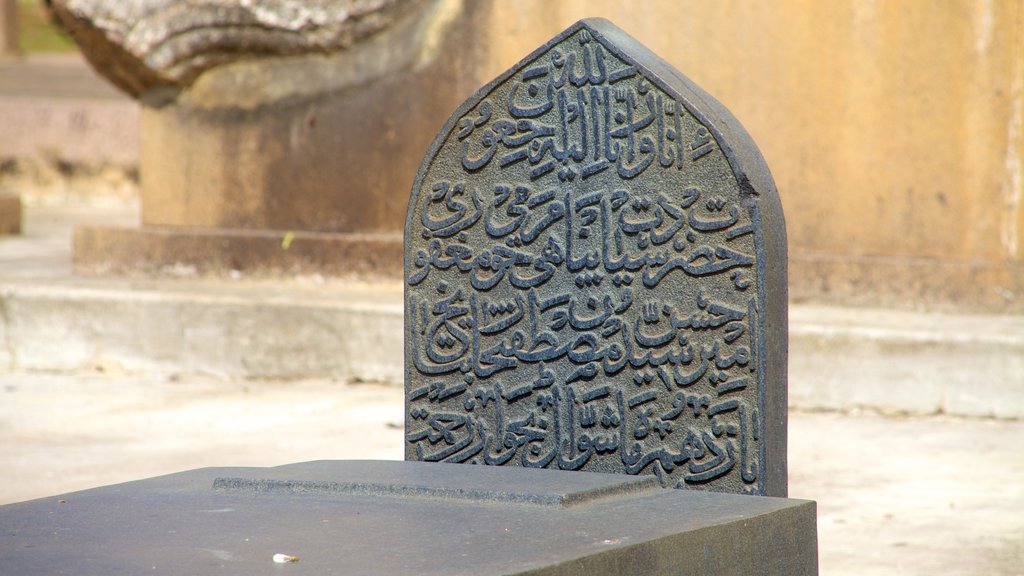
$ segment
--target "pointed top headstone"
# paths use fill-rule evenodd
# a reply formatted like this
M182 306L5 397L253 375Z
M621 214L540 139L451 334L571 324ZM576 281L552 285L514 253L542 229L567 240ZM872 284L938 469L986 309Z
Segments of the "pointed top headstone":
M473 95L450 118L427 153L413 186L405 232L406 404L406 459L657 475L665 486L778 496L786 496L787 346L786 240L782 212L772 178L755 144L729 112L675 69L606 20L580 20Z

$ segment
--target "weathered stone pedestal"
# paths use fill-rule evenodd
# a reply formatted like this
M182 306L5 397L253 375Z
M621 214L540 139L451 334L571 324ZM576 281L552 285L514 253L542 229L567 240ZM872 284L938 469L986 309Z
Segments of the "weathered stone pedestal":
M141 103L141 228L88 227L77 231L74 242L74 262L79 272L157 272L169 266L186 265L200 272L299 272L400 277L405 192L423 151L448 112L477 81L457 78L464 57L444 32L454 16L445 4L422 2L323 0L298 6L285 2L265 2L257 8L213 2L194 2L186 12L175 1L139 5L103 5L75 0L56 1L55 11L98 71Z
M378 461L318 461L271 468L209 468L0 507L0 556L4 573L41 575L73 572L80 575L175 574L421 574L582 574L590 575L667 574L800 576L817 574L815 504L809 501L661 489L653 477L526 469ZM298 562L275 566L274 554L299 557Z

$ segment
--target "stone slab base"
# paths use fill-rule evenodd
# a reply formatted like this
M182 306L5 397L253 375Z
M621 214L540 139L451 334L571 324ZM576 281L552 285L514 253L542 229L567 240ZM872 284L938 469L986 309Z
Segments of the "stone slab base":
M22 229L22 205L19 197L14 195L0 194L0 235L7 235L20 234Z
M388 234L322 233L259 230L143 227L139 228L82 227L75 230L73 241L73 258L76 272L87 274L117 273L122 274L151 274L184 267L200 274L222 275L234 271L256 274L319 274L331 276L401 279L402 273L403 253L401 233Z
M271 468L208 468L0 507L0 549L4 550L4 574L52 574L72 570L81 576L156 573L189 574L268 574L283 571L296 574L394 574L667 575L671 574L808 576L818 574L816 504L811 501L661 489L655 478L537 469L387 461L317 461Z

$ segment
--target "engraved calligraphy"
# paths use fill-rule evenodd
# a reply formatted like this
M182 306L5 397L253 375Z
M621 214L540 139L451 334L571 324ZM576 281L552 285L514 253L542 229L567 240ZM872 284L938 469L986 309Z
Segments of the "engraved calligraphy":
M647 76L643 69L582 27L532 58L474 100L454 122L419 177L410 207L406 269L407 382L407 457L421 460L654 474L671 487L711 487L762 494L763 412L757 333L761 330L756 208L745 199L715 134L677 95Z

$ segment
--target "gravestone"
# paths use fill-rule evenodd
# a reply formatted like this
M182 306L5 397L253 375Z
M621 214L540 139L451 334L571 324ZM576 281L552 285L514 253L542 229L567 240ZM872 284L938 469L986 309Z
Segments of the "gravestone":
M664 486L776 496L786 496L787 356L786 238L783 217L773 180L755 144L729 112L674 68L606 20L591 19L573 25L470 97L440 131L422 164L412 190L405 231L406 459L656 475Z
M609 23L590 20L575 25L468 101L440 134L417 178L407 227L407 458L520 465L516 467L438 466L421 462L317 461L267 468L206 468L0 507L0 542L5 573L111 575L146 572L250 574L266 572L277 562L294 574L747 574L816 576L817 572L816 503L808 501L660 489L659 484L765 494L785 492L785 243L777 197L755 147L723 109ZM577 474L539 467L641 474Z

